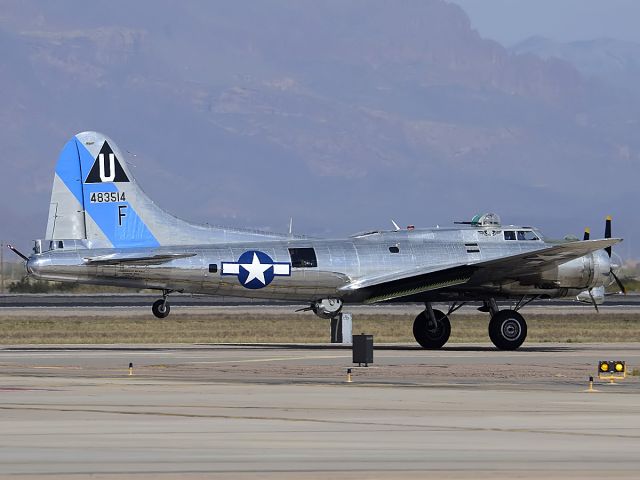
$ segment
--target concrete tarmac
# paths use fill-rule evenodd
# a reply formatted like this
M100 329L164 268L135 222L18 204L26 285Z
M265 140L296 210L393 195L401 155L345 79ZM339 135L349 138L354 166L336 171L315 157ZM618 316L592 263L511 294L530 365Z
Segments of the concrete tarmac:
M578 478L637 478L640 467L640 377L631 376L615 385L596 381L597 392L586 394L588 375L594 375L598 359L626 360L629 370L640 367L640 343L601 345L529 344L516 352L499 352L487 345L458 345L438 351L424 351L408 345L378 346L372 366L353 369L353 383L346 383L346 367L352 367L350 351L325 345L200 345L8 346L0 348L0 476L63 478L246 478ZM128 363L133 362L133 376L128 376Z

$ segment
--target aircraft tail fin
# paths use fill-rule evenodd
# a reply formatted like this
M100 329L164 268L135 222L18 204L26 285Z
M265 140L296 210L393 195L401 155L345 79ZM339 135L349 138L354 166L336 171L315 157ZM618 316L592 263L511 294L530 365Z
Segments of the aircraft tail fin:
M284 237L273 233L193 224L177 218L158 207L140 188L128 167L124 156L115 143L105 135L95 132L84 132L76 135L65 145L59 157L54 177L46 236L46 240L83 239L93 248L155 247L166 245L191 245L224 242L248 241Z

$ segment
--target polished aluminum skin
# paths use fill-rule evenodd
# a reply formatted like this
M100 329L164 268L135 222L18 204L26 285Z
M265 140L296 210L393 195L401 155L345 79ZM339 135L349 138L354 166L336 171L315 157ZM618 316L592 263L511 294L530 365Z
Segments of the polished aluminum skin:
M343 240L291 240L214 245L119 249L84 249L77 245L70 249L56 249L32 256L26 265L30 274L43 279L189 292L218 295L311 302L324 298L341 298L346 302L361 302L369 300L356 289L346 289L350 285L357 284L360 280L416 271L418 266L428 265L432 270L445 269L452 265L464 265L488 261L541 250L551 246L543 241L506 241L501 233L489 236L483 234L483 229L466 228L379 232ZM507 298L524 295L540 295L546 297L557 297L609 284L609 260L603 249L542 271L534 271L521 278L510 278L478 284L465 284L421 293L417 296L409 296L411 300L446 299L466 300L493 297ZM258 250L267 254L276 262L291 262L289 251L292 247L308 247L316 250L317 268L292 268L291 276L278 278L264 288L252 290L243 287L236 278L222 276L219 271L221 263L235 260L246 251ZM102 256L132 254L140 257L175 253L193 255L157 264L149 263L91 264L86 259ZM479 253L468 253L465 245L472 239L478 244ZM218 272L209 273L209 265L217 265ZM398 248L398 253L390 253L390 247ZM506 227L511 231L519 227Z
M615 239L555 242L547 241L539 230L530 227L502 226L496 214L486 214L454 228L414 229L370 232L344 239L326 240L230 228L194 225L166 213L147 197L135 181L122 153L111 139L96 132L84 132L73 137L62 151L55 173L46 238L38 241L26 265L29 274L41 279L230 296L298 301L312 304L325 299L339 299L344 302L435 301L457 301L516 298L526 296L559 297L606 286L612 282L610 258L603 249L621 240ZM293 249L313 249L314 265L296 264Z

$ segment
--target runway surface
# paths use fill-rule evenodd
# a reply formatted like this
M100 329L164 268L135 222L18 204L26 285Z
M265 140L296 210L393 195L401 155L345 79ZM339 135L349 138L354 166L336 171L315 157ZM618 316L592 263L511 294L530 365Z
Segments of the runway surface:
M438 351L424 351L408 345L378 346L372 366L353 369L353 383L346 383L346 367L352 367L350 351L325 345L292 345L32 346L0 347L0 476L79 478L99 473L107 478L284 478L636 478L640 465L640 377L632 376L614 386L598 382L595 393L585 393L588 376L594 374L599 359L625 359L630 369L640 367L640 343L607 345L531 344L516 352L499 352L487 345L459 345ZM128 362L133 362L133 376L128 375Z

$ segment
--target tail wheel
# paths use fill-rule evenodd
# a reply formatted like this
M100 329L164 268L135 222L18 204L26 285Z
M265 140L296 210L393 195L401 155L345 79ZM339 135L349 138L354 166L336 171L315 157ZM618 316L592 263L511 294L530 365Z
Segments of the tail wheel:
M445 345L449 338L451 331L451 327L449 319L441 310L433 310L436 320L435 324L429 317L426 311L421 312L414 320L413 329L413 333L416 340L424 349L438 349Z
M514 350L521 346L525 340L527 335L527 325L524 317L514 310L501 310L492 317L489 323L489 337L496 347L501 350Z
M165 318L169 315L170 311L170 306L165 300L161 299L153 303L152 307L152 311L154 315L158 318Z

